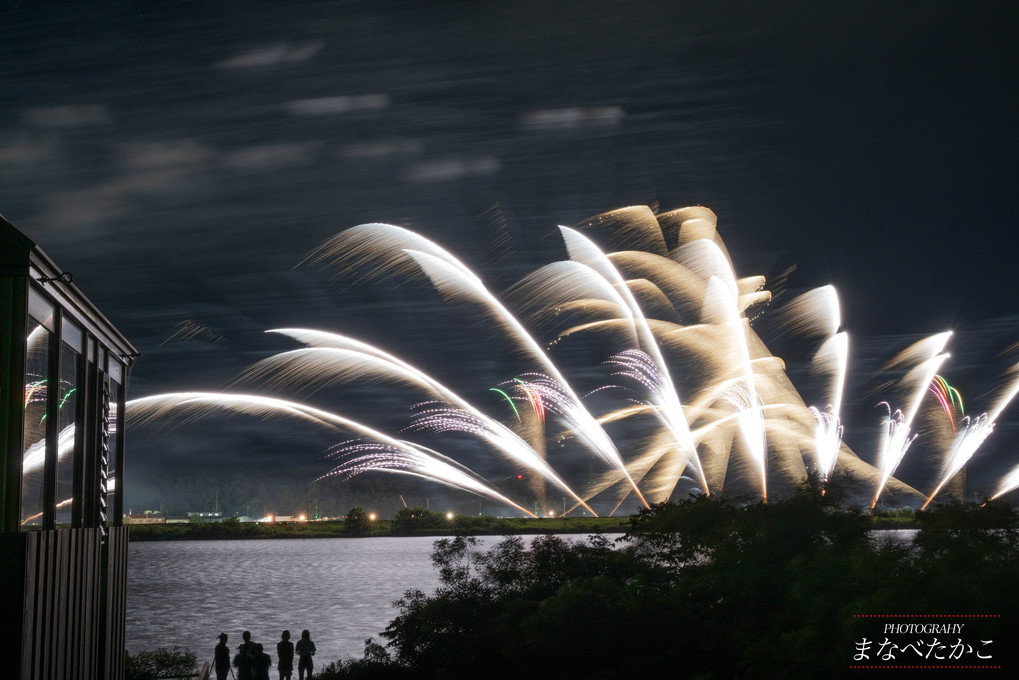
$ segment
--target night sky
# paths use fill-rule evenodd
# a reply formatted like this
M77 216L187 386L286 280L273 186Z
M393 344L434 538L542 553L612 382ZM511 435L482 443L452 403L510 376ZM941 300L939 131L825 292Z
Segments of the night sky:
M426 285L385 283L353 289L322 271L297 266L311 249L339 231L366 222L396 223L428 235L475 267L495 291L564 253L555 228L626 204L655 204L666 210L698 203L712 208L740 275L774 274L795 263L788 292L833 282L841 295L844 323L859 354L849 396L862 415L847 425L846 442L868 460L876 415L867 369L922 335L955 329L945 374L977 408L1000 376L1001 352L1019 339L1019 305L1015 285L1018 144L1015 132L1018 13L1015 3L879 2L372 2L3 3L0 19L0 214L36 241L139 349L130 397L187 389L219 390L251 362L295 345L263 331L282 326L326 328L364 339L421 364L472 396L521 369L506 364L499 338L470 315L441 306ZM129 432L128 484L150 484L161 471L281 462L311 478L329 468L321 458L329 437L232 417L168 432ZM357 387L330 405L396 428L407 421L405 403L390 393ZM1019 406L974 460L992 479L1019 461Z

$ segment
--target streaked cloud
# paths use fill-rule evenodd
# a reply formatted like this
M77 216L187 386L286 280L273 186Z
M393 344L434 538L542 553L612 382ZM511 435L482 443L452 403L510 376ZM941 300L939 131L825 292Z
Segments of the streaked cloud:
M155 169L203 163L213 159L217 154L215 150L195 140L189 139L138 142L119 145L119 155L121 164L127 168L140 169Z
M449 158L421 162L411 166L405 176L405 180L413 182L427 182L448 181L466 178L493 175L501 169L501 163L497 158L488 156L461 159Z
M129 173L85 188L55 193L47 197L46 206L38 222L43 225L50 225L61 230L61 238L68 240L74 238L82 239L109 233L102 223L121 216L130 211L136 199L161 195L170 195L186 173L183 168L162 168Z
M57 141L50 139L41 141L20 137L7 139L0 138L0 165L26 165L54 158L57 153Z
M62 129L109 123L113 119L106 107L98 104L91 104L87 105L67 105L29 108L22 112L22 120L31 127L51 129Z
M535 110L523 114L520 119L521 126L528 129L543 131L570 130L599 127L613 127L621 123L626 114L620 106L605 106L603 107L575 107Z
M389 95L382 93L368 94L314 98L290 101L283 105L285 110L292 115L311 116L332 115L356 112L380 110L388 108L390 104Z
M225 155L222 161L223 166L235 170L261 171L286 166L294 166L309 162L314 152L322 146L320 142L304 142L302 143L278 143L258 145L235 150Z
M324 47L324 42L320 40L310 42L293 44L285 42L260 47L241 52L215 64L219 69L240 69L264 67L284 64L304 62L316 56Z
M394 156L419 154L424 151L425 145L422 141L410 139L390 139L343 146L337 150L337 154L340 158L357 159L384 158Z

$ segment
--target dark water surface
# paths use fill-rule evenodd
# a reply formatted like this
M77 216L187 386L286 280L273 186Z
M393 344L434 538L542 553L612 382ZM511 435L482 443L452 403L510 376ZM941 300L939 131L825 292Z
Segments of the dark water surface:
M232 648L239 644L242 630L250 630L255 641L263 644L275 663L275 644L285 628L297 639L304 628L309 629L317 647L316 668L341 658L362 656L365 638L378 636L398 612L391 604L408 589L417 588L431 594L438 582L430 557L435 537L391 537L383 538L289 539L202 541L132 542L129 551L128 590L126 635L128 651L135 653L160 647L187 647L198 654L199 661L210 660L220 632L228 633ZM502 540L500 536L478 537L481 548L487 548ZM585 535L564 535L564 540L582 540ZM528 545L534 537L523 537Z
M239 644L241 631L248 630L275 660L275 646L283 629L289 629L294 639L307 627L317 647L316 666L322 666L341 657L362 656L364 639L380 633L397 612L391 605L406 589L417 588L430 592L438 582L429 557L435 539L430 537L403 538L238 540L211 541L137 542L130 544L128 581L127 648L132 652L170 646L186 646L197 653L200 661L211 660L219 632L227 632L232 646Z
M417 588L430 593L438 583L430 558L435 537L393 537L389 538L135 542L130 544L128 579L127 648L131 653L160 647L185 646L198 654L200 661L211 660L218 633L227 631L232 646L239 644L242 630L250 630L255 641L263 643L275 662L275 645L283 629L289 629L295 639L305 627L310 630L317 647L316 662L317 668L340 658L362 656L364 639L378 635L397 613L392 603L408 589ZM912 542L916 529L873 531L874 540ZM501 537L478 537L482 547L492 547ZM584 536L564 536L568 541Z

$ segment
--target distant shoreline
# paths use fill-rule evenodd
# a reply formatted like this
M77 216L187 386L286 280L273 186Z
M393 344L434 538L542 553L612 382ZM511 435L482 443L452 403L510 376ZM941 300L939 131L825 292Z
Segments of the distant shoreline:
M492 536L514 535L618 533L627 532L630 527L630 517L526 518L464 517L450 521L447 528L430 527L415 531L394 531L389 520L376 520L360 531L351 531L344 521L266 522L199 522L183 524L149 524L131 525L130 541L215 540L237 540L303 538L344 538L430 536L438 538L461 535Z
M184 524L153 524L131 525L130 541L227 540L398 537L417 536L440 538L460 535L491 536L558 534L615 534L630 531L630 517L611 517L515 518L476 517L464 516L451 521L447 528L424 528L414 532L394 531L390 520L377 520L361 531L351 531L343 520L329 521L257 523L219 522L199 522ZM873 528L878 530L899 529L917 529L918 525L909 520L884 517L872 517Z

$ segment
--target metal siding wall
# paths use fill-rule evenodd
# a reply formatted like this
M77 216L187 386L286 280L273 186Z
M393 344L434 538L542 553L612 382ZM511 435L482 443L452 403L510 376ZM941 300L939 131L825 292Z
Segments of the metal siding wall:
M107 598L108 613L107 618L107 654L106 677L110 680L119 680L123 678L124 672L126 641L125 628L126 614L127 566L129 527L110 527L109 532L109 566Z
M50 532L32 532L36 549L35 560L37 571L37 581L34 623L35 634L32 647L33 677L42 680L50 677L49 659L45 652L50 643L50 611L53 587L52 560L52 541Z
M96 528L25 532L21 535L24 554L24 602L21 680L95 680L101 677L110 680L122 680L124 668L128 527L116 527L109 532L109 571L104 573L101 557L102 531Z
M24 591L20 657L21 669L21 679L30 680L30 672L34 665L33 650L31 644L34 639L36 607L36 598L39 592L39 588L37 556L38 549L37 545L38 539L36 532L17 535L20 540L18 547L23 556L23 575Z
M82 585L87 588L87 594L82 597L82 601L85 613L82 619L81 639L83 640L85 661L83 667L91 669L93 674L98 667L99 647L99 625L98 588L96 583ZM100 542L97 529L90 528L83 530L88 532L90 539L84 545L83 569L93 573L100 573Z
M64 677L64 660L67 654L66 644L68 623L66 619L65 611L67 602L67 591L72 585L68 579L67 570L67 531L53 531L53 583L54 587L51 614L52 648L49 652L51 660L52 677Z
M23 578L25 572L23 544L25 539L19 534L0 534L0 651L0 658L2 658L9 678L20 678L20 653L23 638L25 585Z
M69 578L68 602L66 613L68 625L66 635L68 653L65 660L66 675L72 674L76 668L83 667L83 659L84 637L82 633L82 599L88 595L82 579ZM86 537L78 531L66 530L71 538L69 542L69 562L72 566L69 573L73 574L76 568L82 570L84 552L83 548L87 541ZM74 540L77 535L78 540Z

